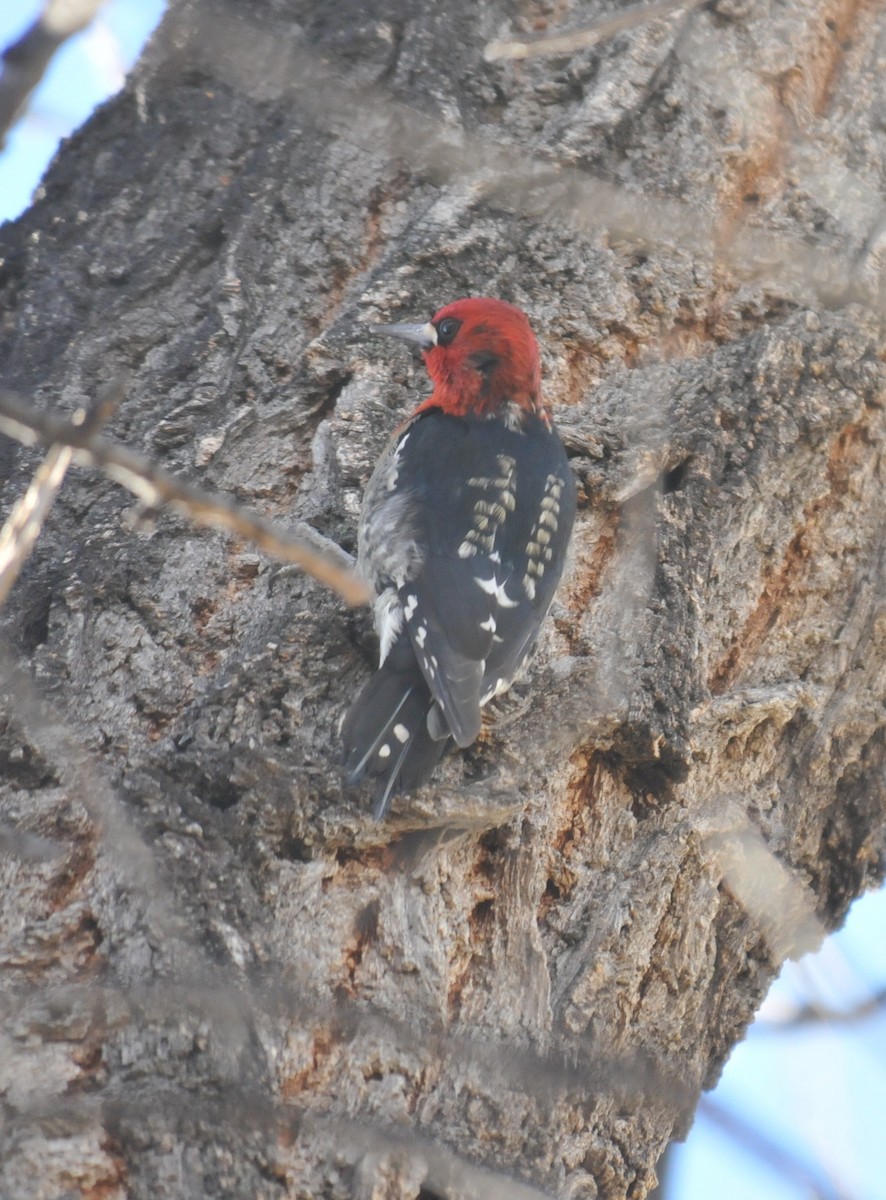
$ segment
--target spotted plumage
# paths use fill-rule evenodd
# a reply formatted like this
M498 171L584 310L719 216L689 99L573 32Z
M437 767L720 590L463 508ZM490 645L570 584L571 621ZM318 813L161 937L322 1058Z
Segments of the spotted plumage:
M393 793L413 789L428 778L450 740L468 747L480 733L482 705L508 689L531 652L561 576L575 510L575 486L562 444L541 402L537 345L523 313L497 300L462 300L443 308L426 326L393 326L380 329L420 343L435 390L400 430L376 468L365 494L359 533L359 568L375 590L374 619L380 640L380 664L346 717L342 731L350 782L368 775L377 780L376 815L382 816Z

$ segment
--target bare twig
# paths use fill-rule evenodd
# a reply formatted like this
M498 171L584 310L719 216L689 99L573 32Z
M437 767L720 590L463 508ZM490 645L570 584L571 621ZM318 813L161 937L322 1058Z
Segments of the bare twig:
M704 1097L699 1104L699 1113L736 1141L746 1151L767 1164L782 1176L815 1200L848 1200L846 1193L827 1178L823 1178L812 1168L798 1160L782 1146L753 1125L743 1120L734 1113Z
M35 542L62 483L73 456L71 448L56 445L52 447L37 470L29 487L14 508L0 533L0 606L4 603L19 573Z
M53 55L66 39L85 27L96 15L105 0L46 0L43 12L18 41L6 49L2 56L3 69L0 75L0 149L9 129L19 117L31 93L40 81Z
M667 246L730 269L738 282L776 289L783 298L806 305L815 301L830 307L858 303L878 313L886 311L882 289L842 253L828 250L803 237L746 224L726 240L706 204L630 190L594 175L577 165L526 153L524 146L456 129L397 101L380 88L356 86L327 63L321 63L297 46L279 43L263 31L237 29L236 38L227 37L228 25L214 17L212 23L198 18L187 49L197 63L207 59L213 72L249 94L264 94L269 90L297 96L303 118L310 116L347 143L375 153L386 136L391 142L391 152L415 170L464 189L465 203L492 203L498 208L542 220L562 222L576 230L605 229L610 245Z
M882 989L847 1009L838 1009L813 1003L804 1004L783 1019L762 1016L758 1016L756 1025L763 1032L780 1034L794 1029L817 1024L845 1025L863 1021L886 1010L886 989Z
M114 983L70 983L42 988L42 999L60 1015L73 1007L96 1016L113 1008L120 1021L131 1020L148 1026L183 1011L198 1017L218 1036L230 1041L250 1014L286 1024L296 1018L302 1030L334 1024L341 1043L383 1039L416 1057L432 1059L443 1075L471 1068L478 1078L498 1081L502 1091L515 1090L538 1102L550 1105L567 1093L586 1101L611 1096L686 1107L694 1105L699 1089L690 1081L639 1051L616 1050L595 1041L571 1055L546 1052L443 1029L415 1025L372 1007L361 1009L348 999L320 1000L277 971L238 973L233 977L198 958L188 969L179 964L176 976L124 986ZM133 831L125 825L112 792L106 791L89 802L95 816L102 821L106 841L120 868L134 867L134 878L142 883L145 900L154 895L143 886L157 869L144 842L132 843ZM16 992L11 986L0 992L0 1018L6 1023L26 1010L33 997L28 985ZM49 858L57 845L47 840L16 832L22 846ZM88 757L71 766L90 770L102 785ZM167 928L175 910L168 905Z
M379 1157L393 1153L399 1161L413 1162L420 1170L421 1193L442 1196L458 1195L468 1200L552 1200L552 1194L530 1185L505 1172L476 1165L451 1150L440 1141L422 1137L409 1128L353 1119L305 1114L299 1127L309 1132L325 1134L335 1145L347 1147L348 1155L369 1157L368 1167L371 1171Z
M572 168L524 157L519 148L495 147L476 138L453 139L452 130L437 127L425 145L424 117L382 100L365 124L379 117L398 118L398 144L421 165L448 170L453 178L521 211L546 213L580 227L599 222L627 240L656 240L716 255L754 277L778 279L793 290L812 286L819 295L864 299L863 285L846 274L836 254L824 263L813 245L790 245L763 231L747 231L735 245L717 246L715 225L702 212L665 199L638 197ZM347 556L335 548L323 562L356 592L356 598L304 561L313 552L267 521L160 471L148 460L55 417L37 414L0 392L0 428L23 441L53 447L42 468L46 477L31 485L44 493L47 510L70 462L100 467L150 506L165 502L200 525L225 529L254 541L263 549L300 566L341 591L352 603L364 597L359 585L347 571ZM718 846L728 885L777 945L790 936L794 924L815 938L819 934L809 903L765 857L769 850L742 835ZM327 1129L338 1145L367 1154L401 1150L425 1164L424 1189L442 1194L452 1190L485 1196L515 1195L518 1184L457 1159L450 1151L397 1130L350 1122L317 1119L313 1127ZM477 1047L465 1039L435 1047L441 1057L473 1057L484 1072L500 1071L505 1085L516 1080L524 1089L588 1085L587 1073L581 1066L569 1068L556 1059L536 1059L527 1053L502 1054L500 1044ZM499 47L522 47L522 51L486 57L515 58L575 51L640 23L678 10L694 8L702 0L662 0L633 7L591 29L533 43L493 43ZM271 1124L279 1118L280 1106L268 1104L266 1094L243 1090L238 1079L236 1096L231 1085L230 1117L246 1123L264 1115ZM203 984L213 1032L228 1027L236 1034L235 988L228 994L213 979ZM369 139L374 131L354 121L354 91L327 77L327 90L340 91L329 111L341 113L348 137ZM126 867L131 859L130 829L105 822L103 840ZM160 994L174 1011L194 1009L199 990L165 983ZM641 1063L632 1072L616 1061L613 1068L624 1087L648 1083ZM134 858L143 871L142 889L155 887L150 861L138 840L134 840ZM73 757L66 778L89 795L93 783ZM9 842L38 859L52 844ZM67 743L50 722L44 739L69 754ZM243 1001L261 1014L264 998L251 990ZM182 1100L189 1112L196 1102L202 1114L215 1097ZM749 1149L779 1166L771 1145ZM94 1103L71 1094L60 1107ZM803 1182L815 1184L811 1172L800 1166ZM320 108L329 97L320 89L314 103ZM44 519L34 502L30 522ZM322 539L306 529L305 537L317 546ZM13 834L0 827L0 846ZM263 73L267 58L258 55L255 60ZM883 296L879 292L875 303L882 312ZM287 1011L292 1012L292 996L286 995Z
M827 933L814 911L815 898L811 891L779 861L758 831L745 822L743 826L706 832L704 844L717 863L722 875L723 882L764 936L774 958L780 961L789 955L804 952L819 945Z
M530 40L495 41L488 44L484 52L485 61L491 62L508 59L524 59L528 57L547 56L570 53L596 45L622 31L636 27L656 18L663 17L680 10L690 10L700 5L705 0L655 0L648 4L643 3L632 5L618 13L607 17L589 26L573 32Z
M100 1121L104 1126L130 1123L145 1128L159 1116L179 1126L194 1118L195 1110L214 1131L236 1124L238 1130L261 1134L290 1147L306 1140L335 1148L335 1157L356 1167L357 1185L353 1195L380 1194L371 1188L371 1178L386 1158L397 1173L409 1173L413 1194L458 1195L467 1200L552 1200L552 1194L519 1180L505 1171L479 1166L435 1140L420 1136L407 1127L384 1124L369 1118L337 1117L302 1112L293 1105L270 1102L265 1092L240 1079L216 1093L198 1096L183 1088L170 1086L140 1095L100 1096L71 1093L61 1101L15 1107L6 1115L5 1126L13 1134L39 1130L58 1136L58 1130L82 1129Z
M36 472L30 486L14 508L0 532L0 607L4 603L39 535L42 526L60 488L73 456L73 450L68 446L54 445ZM104 425L119 405L123 395L123 385L117 381L100 397L89 411L78 410L71 421L85 433L95 433Z
M350 568L349 556L306 526L302 526L298 537L230 500L193 486L161 470L145 457L95 436L88 431L61 418L37 412L6 391L0 391L0 431L26 444L69 447L75 463L98 467L152 508L165 504L199 526L224 530L250 541L266 552L282 560L299 566L319 581L336 590L348 604L363 604L369 598L366 586ZM322 551L305 544L309 540L318 545L325 543Z
M166 945L190 945L195 954L201 954L187 921L178 913L168 887L163 886L152 850L135 827L125 806L118 798L98 758L69 727L63 715L49 702L43 698L25 670L18 665L4 642L0 641L0 714L13 712L26 740L52 768L62 787L81 803L100 832L103 850L126 881L127 896L136 897L144 921ZM45 839L17 831L21 846L39 852ZM41 848L48 852L52 846L48 843Z

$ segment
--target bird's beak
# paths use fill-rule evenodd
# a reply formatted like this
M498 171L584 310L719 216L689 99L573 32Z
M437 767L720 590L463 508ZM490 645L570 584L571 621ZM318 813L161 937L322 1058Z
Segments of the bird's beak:
M405 323L385 325L374 325L369 328L373 334L398 338L407 342L416 344L423 350L429 350L437 345L437 332L432 323L428 322L424 324L412 323Z

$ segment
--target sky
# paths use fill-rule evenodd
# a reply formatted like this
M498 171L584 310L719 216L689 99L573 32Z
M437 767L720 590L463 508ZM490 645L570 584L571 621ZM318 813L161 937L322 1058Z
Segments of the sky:
M886 1011L882 1006L866 1019L843 1023L789 1024L800 1008L811 1003L839 1011L850 1011L886 987L886 890L881 889L856 900L843 929L827 939L818 953L785 965L744 1041L734 1050L720 1082L707 1099L763 1133L807 1168L824 1200L886 1200ZM669 1194L675 1200L809 1200L816 1192L765 1163L707 1119L702 1108L686 1144L675 1152Z
M4 152L0 156L0 221L14 218L26 208L61 139L80 126L96 106L119 89L127 69L133 64L149 34L156 26L165 7L165 0L109 0L89 27L65 43L51 63L50 69L31 99L26 114L10 132ZM42 9L42 0L0 0L0 47L5 49L32 24Z
M790 1024L799 1009L811 1003L844 1012L886 988L886 889L857 900L844 929L828 939L819 953L785 966L744 1041L734 1051L717 1088L704 1101L686 1145L677 1148L668 1168L667 1200L799 1200L886 1200L886 1015L882 1007L866 1019L837 1023ZM113 94L163 13L164 0L109 0L94 23L62 48L0 155L0 221L12 219L26 208L61 139L77 128L101 102ZM29 26L41 8L40 0L0 0L0 48L5 48ZM772 1144L755 1154L743 1138L725 1132L715 1115L725 1112ZM772 1165L772 1146L782 1153L781 1165Z

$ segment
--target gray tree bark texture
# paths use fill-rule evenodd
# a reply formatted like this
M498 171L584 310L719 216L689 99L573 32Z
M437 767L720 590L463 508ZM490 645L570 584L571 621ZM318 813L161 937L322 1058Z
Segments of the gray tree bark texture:
M886 19L873 0L727 0L645 24L596 47L518 62L485 60L490 40L579 28L614 10L600 3L185 0L172 8L127 88L62 148L31 211L2 231L0 379L39 407L69 414L128 372L128 394L106 435L281 522L305 521L351 552L362 490L388 435L428 388L420 362L365 335L368 321L418 318L462 294L500 295L528 311L542 345L545 385L581 487L571 562L535 662L476 748L446 758L433 782L374 824L367 795L343 789L336 727L376 653L368 616L304 576L281 572L252 548L163 513L137 514L130 496L97 473L73 469L3 615L0 816L2 838L0 1195L6 1200L207 1197L293 1198L644 1197L668 1139L682 1135L785 958L812 948L883 871L886 596L882 251L886 153ZM2 439L0 469L4 513L26 488L40 455Z

